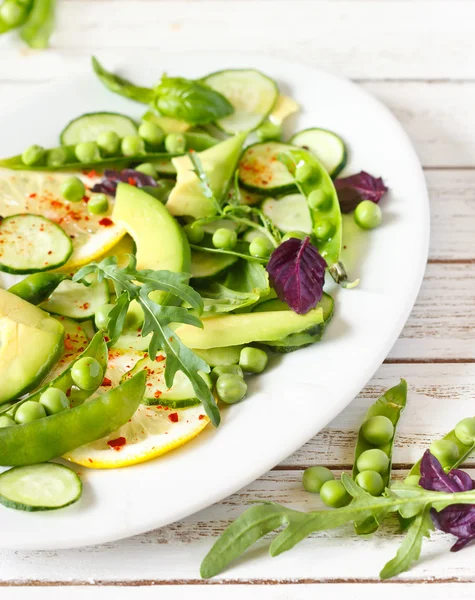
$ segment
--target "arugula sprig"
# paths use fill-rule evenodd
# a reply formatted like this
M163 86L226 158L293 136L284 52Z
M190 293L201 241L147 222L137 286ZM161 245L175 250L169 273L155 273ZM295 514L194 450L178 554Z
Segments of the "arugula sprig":
M447 506L455 504L473 504L475 500L475 490L452 493L429 491L416 486L398 485L386 490L385 495L377 497L372 496L357 485L347 474L343 474L341 480L347 492L354 498L348 506L331 510L314 511L306 513L287 508L276 503L256 504L246 511L231 524L216 542L202 562L200 575L204 578L214 577L262 537L280 527L286 526L272 542L270 548L270 556L276 556L290 549L314 532L332 530L352 522L363 522L369 518L374 518L379 524L391 513L400 512L407 516L417 515L408 531L407 535L395 558L386 565L381 572L381 578L389 578L405 570L412 562L418 558L423 537L429 534L431 528L427 517L430 507L440 511Z
M127 311L133 299L138 303L144 311L143 337L151 335L148 351L151 358L155 359L157 352L162 349L166 356L165 381L167 386L171 387L177 371L182 371L190 380L197 397L201 402L213 425L218 426L220 421L220 414L213 396L206 383L199 374L199 370L209 372L211 367L183 344L170 325L174 323L179 323L202 327L200 319L182 306L176 306L169 302L170 298L179 300L188 305L200 315L203 310L203 302L200 295L186 283L188 279L187 274L167 271L138 270L134 255L129 257L129 264L123 268L118 266L116 256L103 259L100 263L93 262L79 270L73 277L73 281L80 282L86 286L90 285L89 274L95 274L99 283L105 279L112 282L117 298L116 304L109 313L108 332L111 346L117 341L123 330Z

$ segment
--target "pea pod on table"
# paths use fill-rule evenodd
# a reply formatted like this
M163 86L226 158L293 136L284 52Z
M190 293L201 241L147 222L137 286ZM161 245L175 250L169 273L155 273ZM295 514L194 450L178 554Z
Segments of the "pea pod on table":
M296 149L283 153L279 157L294 177L296 185L307 200L312 222L312 234L313 240L320 253L327 262L330 273L336 282L348 287L352 285L347 282L346 272L340 260L342 245L342 220L339 200L332 179L324 167L315 156L305 150Z
M14 418L19 407L26 402L38 402L43 393L50 388L55 388L60 390L66 394L70 393L71 388L74 384L73 375L73 368L79 360L88 357L94 358L98 362L104 374L107 365L108 349L102 332L98 332L85 349L65 370L38 390L27 397L11 405L0 410L0 415L7 413ZM91 396L100 385L101 381L92 389L75 389L71 394L71 401L75 404L79 404Z
M9 292L35 305L37 305L48 299L61 282L66 279L70 279L69 275L58 273L39 272L29 275L23 280L9 288Z
M0 466L18 466L44 462L61 456L67 452L93 441L103 438L126 423L136 411L143 397L145 389L146 372L142 371L126 382L98 397L75 408L22 425L0 429Z
M359 431L355 452L352 478L367 491L379 496L389 484L391 473L391 465L392 453L396 429L401 413L405 407L407 396L407 382L402 378L400 383L389 390L371 406ZM358 534L368 534L373 532L379 527L375 519L371 518L361 523L355 523L355 529Z

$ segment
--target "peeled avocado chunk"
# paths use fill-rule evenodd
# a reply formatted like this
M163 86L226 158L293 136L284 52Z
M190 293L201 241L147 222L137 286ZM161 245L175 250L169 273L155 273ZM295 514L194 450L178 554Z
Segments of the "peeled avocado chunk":
M185 345L193 349L208 349L226 346L232 346L256 342L268 342L280 339L292 334L311 330L323 322L323 311L319 306L302 316L290 311L282 319L282 311L273 311L257 313L247 313L213 317L203 319L203 329L184 324L175 330L177 334Z
M193 165L188 155L172 158L173 164L177 172L177 183L171 192L166 206L172 215L179 216L191 216L196 219L216 215L216 209L212 201L205 196L199 179L194 170ZM197 153L215 196L219 199L226 190L236 168L247 133L243 132L204 151Z
M36 386L46 375L58 359L63 349L64 328L60 321L56 320L47 313L15 295L0 289L0 404L20 396Z

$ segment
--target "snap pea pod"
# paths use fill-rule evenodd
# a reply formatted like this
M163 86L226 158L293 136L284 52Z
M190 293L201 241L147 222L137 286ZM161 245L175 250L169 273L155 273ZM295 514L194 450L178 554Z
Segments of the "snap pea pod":
M68 394L73 386L73 381L71 373L73 366L78 359L85 357L92 357L97 359L104 373L107 366L108 354L108 349L102 331L98 331L94 336L89 344L81 354L60 374L33 393L19 401L0 410L0 415L8 412L13 418L20 405L27 401L38 401L40 397L48 388L52 387L57 388ZM94 393L98 387L88 390L76 389L72 390L70 398L72 403L76 404L80 404Z
M106 393L75 408L21 425L0 429L0 466L20 466L49 461L83 445L105 437L125 424L136 411L143 397L145 389L146 371L141 371L132 378Z
M123 166L158 160L165 160L171 158L176 155L164 152L146 152L143 154L132 156L119 155L100 159L90 162L81 162L77 160L74 152L75 146L62 146L61 149L64 153L65 159L61 164L48 165L48 154L51 150L47 151L46 156L46 164L44 160L32 165L25 165L20 154L18 155L0 160L0 167L16 170L49 171L55 171L68 170L70 171L88 169L100 169L114 165Z
M32 48L39 49L47 48L49 44L49 40L54 28L56 0L34 0L33 5L23 28L20 33L21 38Z
M95 57L92 57L92 64L94 72L107 89L111 91L134 101L146 104L151 104L155 98L155 92L153 89L139 86L137 86L128 80L112 73L106 70Z
M29 275L25 279L9 288L9 292L35 305L37 305L48 299L49 297L63 280L71 278L67 274L40 272Z
M359 431L355 451L352 478L355 480L360 472L357 465L359 457L366 451L377 448L385 453L389 460L389 464L385 472L381 474L382 476L385 488L389 486L391 473L391 464L393 447L397 426L402 412L406 406L407 394L407 382L402 378L400 383L386 391L384 395L380 398L371 406ZM392 423L393 429L391 438L381 445L376 445L370 442L365 435L365 423L375 417L386 417ZM359 535L373 533L379 526L378 522L372 517L360 523L355 523L355 530Z

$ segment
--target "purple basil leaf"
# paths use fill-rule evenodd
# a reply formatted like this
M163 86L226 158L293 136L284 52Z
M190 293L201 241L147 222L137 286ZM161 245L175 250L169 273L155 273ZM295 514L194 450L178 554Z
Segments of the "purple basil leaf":
M427 490L449 492L453 492L466 491L472 489L472 480L468 477L470 487L466 488L467 480L465 476L460 476L461 471L457 470L455 477L450 473L446 475L439 461L428 450L424 453L420 466L421 478L419 483L421 487Z
M459 469L454 469L448 473L448 477L452 479L458 486L460 491L468 491L474 489L474 482L469 475L465 472Z
M336 179L334 183L337 193L342 213L351 213L362 200L369 200L378 203L381 198L388 190L381 178L376 178L363 170L359 173L345 178Z
M452 552L456 552L462 549L471 542L475 539L475 534L471 536L466 538L459 538L457 542L451 547L450 551Z
M130 184L140 188L146 186L157 187L157 182L153 177L132 169L125 169L121 171L111 170L105 170L102 181L94 185L91 192L100 193L104 193L113 196L115 195L118 183L130 183Z
M304 239L290 238L275 249L271 256L266 268L269 274L271 283L281 301L285 302L295 313L304 314L316 306L323 296L323 290L326 262L315 247L310 242L310 237Z
M438 512L434 509L431 509L431 516L436 528L460 538L469 538L475 536L475 506L469 505L454 504Z

